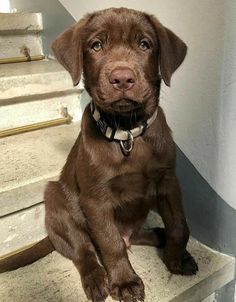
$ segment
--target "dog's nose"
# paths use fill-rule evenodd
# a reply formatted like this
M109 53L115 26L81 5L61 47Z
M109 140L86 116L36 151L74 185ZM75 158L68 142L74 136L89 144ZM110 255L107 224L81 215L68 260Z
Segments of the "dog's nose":
M135 77L134 72L130 69L126 67L123 68L121 67L115 69L111 72L109 80L115 89L123 91L129 90L134 86L135 82Z

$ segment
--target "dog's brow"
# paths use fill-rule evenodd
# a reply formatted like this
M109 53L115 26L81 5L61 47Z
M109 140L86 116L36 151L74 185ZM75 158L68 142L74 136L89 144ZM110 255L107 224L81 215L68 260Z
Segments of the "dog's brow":
M153 35L149 32L147 31L139 31L137 32L135 37L138 39L146 38L151 41L155 40L154 39Z
M96 38L102 40L102 41L106 40L108 35L106 31L98 31L96 32L95 32L89 36L88 40L90 41Z
M144 38L146 38L153 44L155 44L155 37L154 33L150 30L145 30L142 28L135 28L133 29L131 28L130 32L127 36L126 34L125 40L129 41L134 41L134 40L138 41ZM109 36L111 39L112 33L112 29L111 32L108 30L104 31L103 29L102 31L100 30L101 31L96 31L91 34L87 40L89 45L94 39L98 39L102 41L103 42L105 42L109 40Z

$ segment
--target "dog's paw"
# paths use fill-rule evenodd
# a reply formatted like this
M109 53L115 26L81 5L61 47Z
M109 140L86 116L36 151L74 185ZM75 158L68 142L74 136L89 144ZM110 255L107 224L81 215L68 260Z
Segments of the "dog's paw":
M104 302L109 294L108 285L107 275L103 267L96 267L98 268L94 269L85 275L81 277L82 284L86 295L88 299L93 301L94 302Z
M198 266L193 257L186 251L184 257L182 261L183 273L183 275L193 275L197 273L198 271Z
M174 260L166 260L164 261L169 271L174 274L187 275L194 275L196 274L198 270L198 266L194 259L190 254L189 252L185 251L184 257L180 261Z
M139 277L135 274L125 280L118 282L118 281L110 285L110 295L111 295L113 299L124 302L133 302L144 301L145 295L144 289L144 285L140 277Z

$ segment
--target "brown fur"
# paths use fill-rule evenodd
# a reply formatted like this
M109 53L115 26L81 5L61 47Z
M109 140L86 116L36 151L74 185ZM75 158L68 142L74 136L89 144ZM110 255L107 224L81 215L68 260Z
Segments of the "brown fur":
M169 87L172 74L182 62L186 54L187 47L175 34L165 27L153 16L140 12L123 8L117 9L112 8L85 16L82 20L60 35L53 44L53 50L59 62L69 71L75 85L79 82L83 70L85 87L102 115L111 126L118 126L124 129L132 129L151 116L158 106L158 114L156 119L143 135L135 138L133 151L127 157L122 153L119 142L106 139L101 132L87 107L83 115L80 134L69 155L58 182L49 182L45 193L46 225L49 237L56 250L73 261L80 274L82 283L87 297L93 301L104 301L109 293L114 299L126 302L144 300L144 285L131 266L127 254L127 246L134 244L152 245L164 248L164 262L171 273L188 275L195 274L198 268L194 260L186 250L189 232L181 203L181 193L175 173L175 146L163 112L159 104L159 95L161 78ZM150 209L157 209L163 220L166 229L141 230ZM94 42L102 42L102 48L95 51ZM143 39L150 45L144 49L139 45ZM102 265L96 260L98 255Z

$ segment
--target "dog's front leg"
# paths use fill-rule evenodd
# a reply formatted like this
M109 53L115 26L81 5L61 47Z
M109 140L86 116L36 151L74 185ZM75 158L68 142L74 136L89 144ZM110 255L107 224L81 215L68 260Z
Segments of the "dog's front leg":
M157 207L160 214L163 220L165 227L166 244L164 251L164 261L167 267L172 273L186 275L191 275L196 273L198 269L197 265L192 256L186 251L186 247L189 237L189 231L185 217L181 201L181 193L178 181L175 175L169 172L167 172L162 181L158 184L158 188L157 190L158 194Z
M125 244L115 223L114 212L110 196L105 197L103 193L103 197L89 198L83 201L82 207L88 222L93 238L100 250L102 262L106 269L108 274L110 293L113 298L117 300L126 302L133 301L144 301L144 286L142 281L133 269L129 261Z

